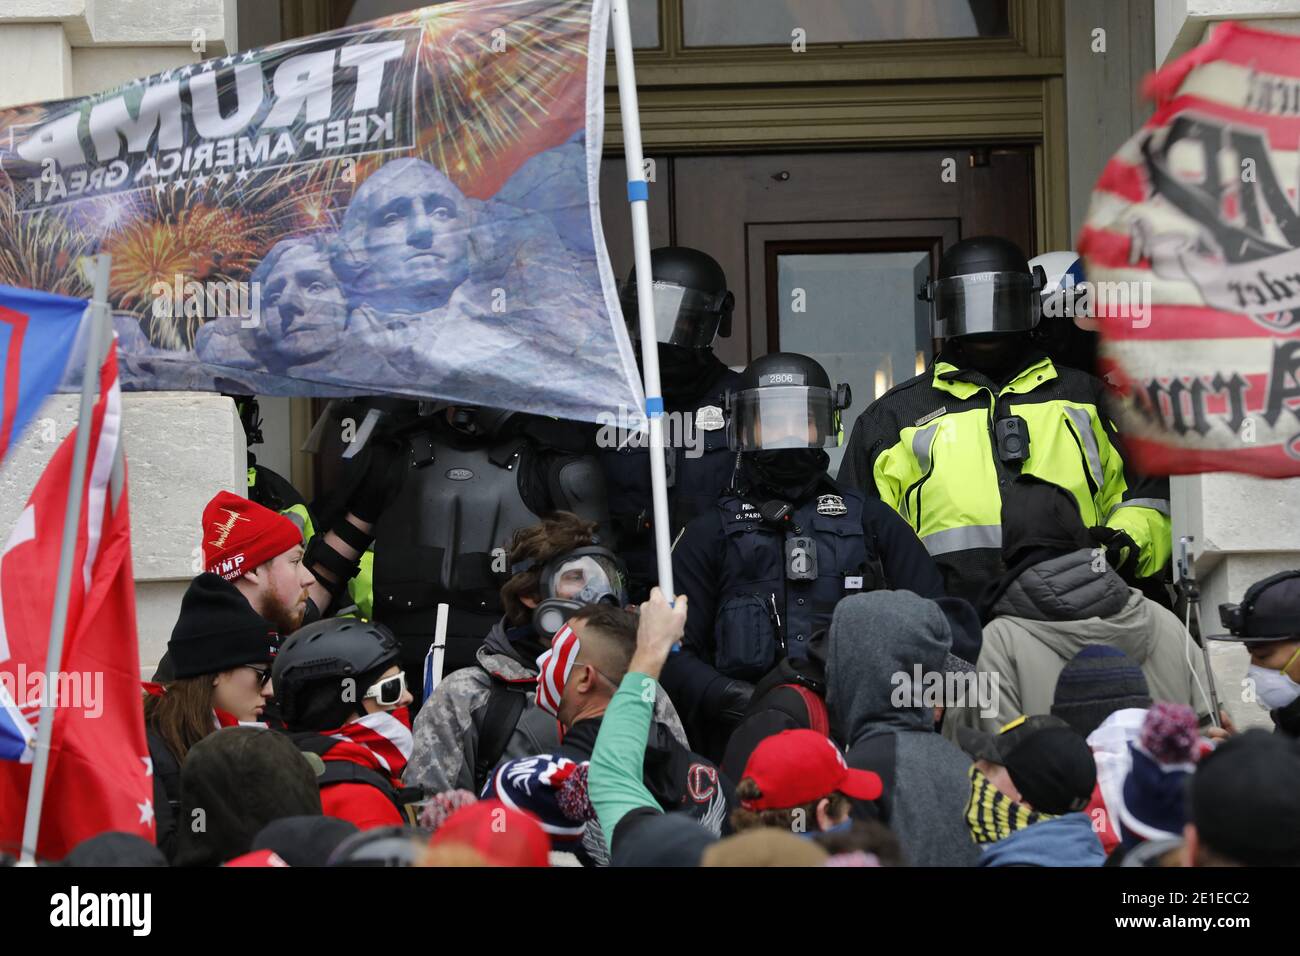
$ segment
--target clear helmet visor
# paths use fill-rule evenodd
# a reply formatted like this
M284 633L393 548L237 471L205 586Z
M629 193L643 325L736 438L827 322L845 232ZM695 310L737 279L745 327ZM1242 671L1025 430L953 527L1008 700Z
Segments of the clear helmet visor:
M725 307L725 295L708 294L673 283L656 281L652 284L653 294L656 342L700 350L710 347L717 335ZM630 282L622 292L621 303L630 336L635 340L640 340L640 327L636 284Z
M770 386L742 390L734 395L729 425L729 445L732 450L744 452L764 450L836 447L841 439L840 414L835 406L834 393L826 388L798 386Z
M931 308L935 331L939 337L947 339L960 336L1030 331L1036 326L1042 313L1039 279L1030 273L1007 272L986 272L958 276L933 281L930 285Z
M603 599L618 604L627 587L621 569L608 556L587 554L563 560L553 572L547 586L548 596L585 604L598 603Z

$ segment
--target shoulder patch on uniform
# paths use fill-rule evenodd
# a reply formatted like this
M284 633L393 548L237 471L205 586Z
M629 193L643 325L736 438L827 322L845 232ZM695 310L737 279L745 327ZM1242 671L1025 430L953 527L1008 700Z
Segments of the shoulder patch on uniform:
M822 515L835 516L846 514L848 510L843 498L838 495L827 494L818 496L817 509L817 513Z
M917 419L914 424L914 427L921 427L947 413L946 405L945 405Z

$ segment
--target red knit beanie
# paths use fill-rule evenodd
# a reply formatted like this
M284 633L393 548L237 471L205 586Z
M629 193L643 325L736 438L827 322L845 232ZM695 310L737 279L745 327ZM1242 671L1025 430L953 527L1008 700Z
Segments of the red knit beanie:
M205 507L202 518L204 563L206 570L228 580L234 580L276 556L302 543L302 533L291 520L252 501L222 490Z

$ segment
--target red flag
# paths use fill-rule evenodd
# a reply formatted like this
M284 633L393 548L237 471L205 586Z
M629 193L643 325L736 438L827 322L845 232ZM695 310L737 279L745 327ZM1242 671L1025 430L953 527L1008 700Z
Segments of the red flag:
M1117 411L1126 449L1141 470L1153 474L1237 471L1269 477L1300 476L1300 215L1297 211L1297 165L1300 154L1300 38L1229 23L1216 28L1209 40L1153 75L1146 88L1157 100L1154 116L1112 157L1095 186L1088 217L1078 240L1102 336L1102 370L1123 395Z
M101 392L92 414L86 477L75 549L62 662L52 676L45 664L67 498L72 472L75 432L64 441L47 466L0 557L0 681L34 726L44 694L58 692L37 854L40 859L59 859L83 839L110 829L154 839L152 770L143 723L124 458L119 457L121 402L114 343L100 372ZM30 752L20 761L0 761L0 850L17 853L20 847L31 768ZM114 495L113 472L120 467L120 485Z

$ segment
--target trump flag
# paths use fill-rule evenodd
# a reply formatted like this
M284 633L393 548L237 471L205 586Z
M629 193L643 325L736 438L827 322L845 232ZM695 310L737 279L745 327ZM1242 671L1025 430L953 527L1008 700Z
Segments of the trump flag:
M0 686L8 700L4 714L24 720L22 750L9 745L0 762L0 852L18 853L32 769L30 743L41 706L56 703L37 855L44 859L60 859L81 840L110 829L154 839L152 767L146 742L141 699L125 466L120 452L121 392L118 386L115 349L110 351L100 377L101 392L90 421L77 426L90 428L86 478L77 530L62 661L46 661L67 497L72 478L75 431L65 439L47 466L0 555ZM0 741L6 718L0 715Z
M1147 84L1157 103L1154 115L1110 160L1096 186L1080 244L1102 336L1102 369L1121 394L1117 411L1126 446L1141 470L1154 474L1236 471L1269 477L1300 476L1300 90L1300 37L1275 34L1231 23L1218 27L1207 42L1156 73Z
M600 225L598 190L609 0L455 0L339 30L174 68L89 97L0 110L0 282L82 297L90 292L74 263L95 252L113 255L109 290L125 388L202 389L265 395L391 394L510 408L594 422L602 411L642 407L642 394Z
M9 287L0 285L0 462L4 459L48 394L58 386L63 377L87 304L85 300Z

